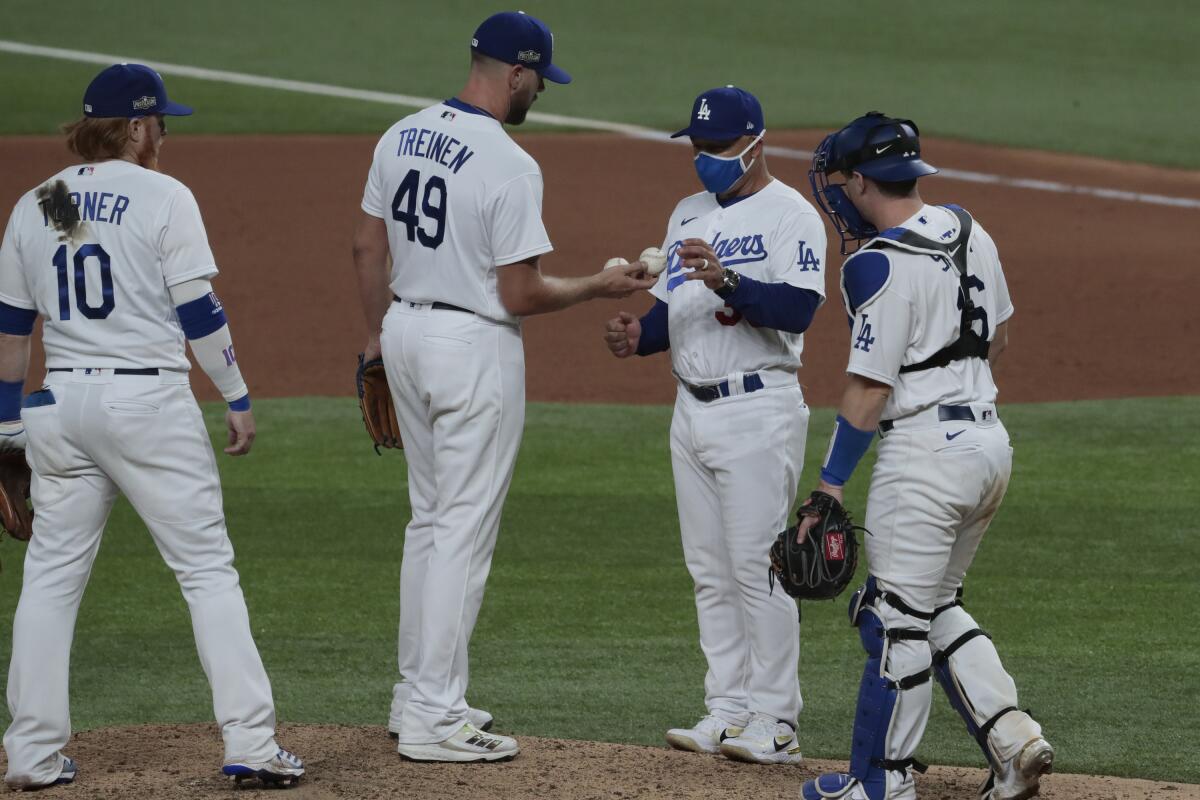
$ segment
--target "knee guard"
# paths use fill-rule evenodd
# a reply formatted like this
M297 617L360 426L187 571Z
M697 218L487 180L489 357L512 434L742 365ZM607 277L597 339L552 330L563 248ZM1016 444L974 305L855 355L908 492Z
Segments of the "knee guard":
M1017 748L1030 739L1040 735L1040 726L1026 713L1016 708L1016 686L1004 670L990 637L962 606L962 587L958 588L954 602L936 608L931 623L931 639L934 673L953 707L965 723L969 733L976 741L993 771L1015 754L1012 746L999 748L989 739L989 735L999 723L1002 727L1002 740L1011 739Z
M927 668L910 675L894 676L889 668L889 648L898 641L926 641L929 633L919 627L907 628L887 627L879 608L879 603L886 603L913 621L930 619L933 614L912 608L894 593L877 589L876 580L872 577L852 597L850 607L851 624L857 627L867 658L861 681L854 726L849 774L859 782L871 800L883 800L887 795L887 771L901 771L906 781L908 768L924 773L925 766L909 755L900 759L887 757L887 745L900 693L921 686L929 681L931 669Z

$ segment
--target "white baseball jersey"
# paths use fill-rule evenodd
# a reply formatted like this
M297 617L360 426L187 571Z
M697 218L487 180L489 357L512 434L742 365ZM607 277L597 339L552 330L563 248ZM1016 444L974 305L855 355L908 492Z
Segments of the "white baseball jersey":
M361 205L366 213L386 220L393 263L390 286L395 295L415 303L445 302L496 321L514 324L516 318L505 309L498 295L496 267L515 263L553 250L541 219L543 183L539 165L509 137L498 120L455 99L412 114L393 125L378 142Z
M121 160L69 167L46 181L45 187L63 180L80 213L82 225L69 239L55 228L39 203L38 190L30 190L18 202L9 221L0 252L0 301L22 309L36 309L45 319L43 334L47 367L161 368L186 371L185 339L167 288L197 278L211 278L218 273L197 204L190 190L178 180Z
M759 192L722 207L713 193L701 192L683 199L672 213L663 247L669 262L651 293L668 304L672 368L681 379L693 384L713 383L735 373L780 368L795 372L800 366L804 335L750 325L701 281L688 281L676 254L684 239L700 238L710 242L722 265L761 282L786 283L815 292L824 298L825 227L815 209L797 191L776 179Z
M955 268L942 258L890 247L860 250L843 264L842 291L847 313L852 319L852 345L847 371L894 386L881 418L898 419L936 404L960 405L972 402L995 402L997 391L988 362L974 357L951 362L948 366L900 374L901 366L920 363L957 339L961 321L959 276ZM1013 307L994 242L978 222L973 223L968 248L967 269L972 287L971 299L981 314L974 329L990 342L997 326L1012 317ZM927 205L899 226L938 242L953 243L959 238L959 221L952 212L940 207Z

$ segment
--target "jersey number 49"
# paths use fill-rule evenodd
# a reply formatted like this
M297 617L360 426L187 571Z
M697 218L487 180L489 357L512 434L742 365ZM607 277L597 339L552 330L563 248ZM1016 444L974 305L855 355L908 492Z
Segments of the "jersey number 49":
M434 250L444 241L447 205L447 188L443 177L431 175L425 183L421 203L421 214L436 225L431 233L426 231L424 221L417 213L417 197L420 192L421 178L420 172L414 169L409 171L399 185L392 203L392 218L405 226L408 242L419 241L421 245Z

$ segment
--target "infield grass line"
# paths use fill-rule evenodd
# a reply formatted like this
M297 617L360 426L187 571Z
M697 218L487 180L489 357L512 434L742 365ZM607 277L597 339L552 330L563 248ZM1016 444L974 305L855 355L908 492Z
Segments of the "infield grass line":
M0 39L0 51L20 55L57 59L81 63L108 64L132 61L146 64L163 74L230 84L416 108L421 108L437 103L440 99L346 87L163 62L132 57L37 45ZM1028 178L1015 178L968 170L940 169L939 177L965 182L986 184L1018 189L1077 195L1129 202L1200 210L1200 199L1129 191L1115 188L1088 186ZM673 144L687 144L682 140L671 139L666 132L641 126L604 120L531 111L527 119L545 125L613 133L636 139ZM812 151L768 145L764 151L775 157L806 161L812 158Z

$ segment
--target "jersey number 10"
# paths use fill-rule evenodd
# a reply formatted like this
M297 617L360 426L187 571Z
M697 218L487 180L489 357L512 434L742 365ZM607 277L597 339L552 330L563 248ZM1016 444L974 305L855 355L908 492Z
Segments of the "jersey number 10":
M84 244L75 253L73 259L73 279L75 294L76 307L83 316L90 319L106 319L115 307L114 290L109 254L98 244ZM68 282L68 262L66 245L60 245L53 256L52 263L56 267L59 300L60 320L70 320L70 288ZM88 258L94 258L98 261L100 270L102 301L97 307L88 303L85 268Z
M434 250L444 241L447 205L447 187L443 178L436 175L429 177L425 184L421 205L421 211L424 216L437 224L432 233L427 232L421 218L417 213L417 198L419 191L421 176L415 169L409 171L399 185L392 203L392 218L405 226L408 242L419 241L421 245Z

